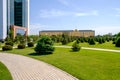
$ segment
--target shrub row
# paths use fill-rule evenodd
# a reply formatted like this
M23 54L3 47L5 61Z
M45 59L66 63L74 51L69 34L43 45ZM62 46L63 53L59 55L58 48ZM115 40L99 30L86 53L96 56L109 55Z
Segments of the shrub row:
M13 42L9 41L10 42L6 42L5 44L6 45L2 47L3 52L4 51L11 50L13 49ZM19 49L23 49L27 46L24 44L20 44L16 47ZM28 45L28 47L33 47L34 45L34 43L33 42L29 42Z

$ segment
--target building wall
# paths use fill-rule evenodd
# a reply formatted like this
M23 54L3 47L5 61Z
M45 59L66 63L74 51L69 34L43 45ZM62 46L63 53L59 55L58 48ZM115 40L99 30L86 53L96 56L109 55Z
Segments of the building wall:
M29 31L29 0L0 0L0 39L5 39L9 31L11 25L21 26L22 27L28 28ZM22 5L17 5L16 6L15 2L19 2L17 3L21 2ZM21 6L21 9L17 9L20 7Z
M2 40L6 38L7 32L7 9L6 6L7 8L6 1L7 0L0 0L0 40Z
M63 31L59 32L60 31L56 32L58 31L42 31L38 34L42 35L46 35L50 36L55 35L63 35L61 34L66 33L70 36L82 37L86 37L95 36L95 32L93 31L78 31L74 30L76 31L69 31L63 32L65 31L61 32Z
M23 20L22 24L23 22L23 27L25 27L29 29L29 5L30 3L29 2L31 1L27 0L22 0L23 2L23 6L22 4L23 8L23 17L22 15L23 19L22 22ZM29 30L28 33L29 35Z
M62 32L41 32L40 35L46 35L50 36L54 35L58 36L56 35L62 35L64 33Z

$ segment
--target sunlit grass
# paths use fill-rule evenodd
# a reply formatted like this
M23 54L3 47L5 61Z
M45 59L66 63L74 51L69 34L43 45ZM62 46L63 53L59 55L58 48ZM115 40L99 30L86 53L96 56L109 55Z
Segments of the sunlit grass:
M119 53L111 52L98 51L86 50L82 50L78 52L72 52L71 49L60 48L56 48L54 53L49 55L34 55L35 53L33 49L34 48L28 48L21 50L15 49L11 51L7 51L15 54L18 54L34 58L40 60L41 60L48 63L53 65L67 72L80 79L81 80L120 80L120 55Z
M85 43L80 43L80 46L83 47L98 48L111 49L120 50L120 47L115 47L115 44L112 44L112 41L108 42L106 42L102 44L100 44L96 42L96 44L94 45L89 45L88 43L84 42ZM59 43L55 43L56 46L61 46L63 44ZM71 42L66 45L67 46L72 46L73 42Z
M0 80L13 80L10 73L6 67L5 66L5 65L0 62Z

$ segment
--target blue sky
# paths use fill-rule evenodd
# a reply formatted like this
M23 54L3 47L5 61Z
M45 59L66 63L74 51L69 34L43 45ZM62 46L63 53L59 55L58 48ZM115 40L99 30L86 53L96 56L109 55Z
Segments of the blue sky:
M120 32L120 0L30 0L30 34L37 34L42 30L72 30L76 29L83 30L95 30L96 34L95 32L96 35L100 34L101 35L109 33L116 34L114 33Z

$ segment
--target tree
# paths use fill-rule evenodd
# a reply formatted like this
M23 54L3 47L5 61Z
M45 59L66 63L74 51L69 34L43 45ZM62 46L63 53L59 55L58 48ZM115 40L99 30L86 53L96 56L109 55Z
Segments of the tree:
M90 38L89 43L91 45L95 45L95 42L93 38Z
M99 45L100 44L104 43L102 42L102 38L99 38L98 43L99 41Z
M14 32L11 28L8 33L10 39L13 41L14 37L13 38Z
M22 34L17 34L16 38L15 36L14 42L18 43L25 44L26 40L25 36L21 35Z
M64 45L68 43L68 35L64 33L63 35L62 33L62 42L61 40L62 44L63 45Z
M50 54L54 51L53 42L51 38L47 36L41 36L41 37L38 41L36 46L34 50L37 52L35 53L42 54Z
M62 42L62 45L66 45L68 42L69 41L65 38L63 38L61 42Z
M76 42L78 41L75 41L72 46L72 50L75 51L79 51L80 49L80 47L78 43Z
M117 37L120 37L120 31L117 35Z
M116 43L115 42L116 47L120 47L120 37L118 37Z

